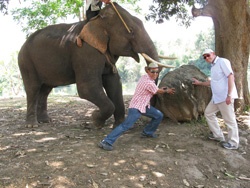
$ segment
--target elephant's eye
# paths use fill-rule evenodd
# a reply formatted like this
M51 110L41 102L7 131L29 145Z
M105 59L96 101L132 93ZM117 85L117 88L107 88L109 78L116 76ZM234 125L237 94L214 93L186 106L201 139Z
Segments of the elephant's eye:
M134 34L134 32L132 28L129 28L130 32L130 34Z
M130 32L130 34L129 32L130 36L134 37L134 32L132 28L129 28Z

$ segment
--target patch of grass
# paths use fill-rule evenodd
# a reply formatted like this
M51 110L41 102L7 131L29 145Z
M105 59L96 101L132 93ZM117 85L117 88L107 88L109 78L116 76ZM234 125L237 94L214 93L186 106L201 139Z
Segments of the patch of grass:
M188 125L193 126L197 126L202 125L207 126L207 122L206 121L205 116L199 116L197 120L191 120L188 124Z
M245 112L249 112L250 110L250 106L248 105L245 106L243 111Z
M203 125L207 126L207 122L205 116L199 116L198 120L197 121L198 123Z

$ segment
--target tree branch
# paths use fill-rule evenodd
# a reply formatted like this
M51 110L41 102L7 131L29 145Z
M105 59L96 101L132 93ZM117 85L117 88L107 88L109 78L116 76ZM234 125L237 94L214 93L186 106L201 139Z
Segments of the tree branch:
M191 11L193 16L194 17L203 16L212 17L212 10L210 10L210 6L206 6L202 8L197 8L193 6Z

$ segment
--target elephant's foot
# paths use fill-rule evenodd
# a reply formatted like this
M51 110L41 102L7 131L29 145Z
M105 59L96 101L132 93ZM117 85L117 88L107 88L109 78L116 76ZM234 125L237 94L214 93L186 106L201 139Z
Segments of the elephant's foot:
M98 129L100 129L104 127L105 123L105 121L99 121L93 120L93 125Z
M105 123L106 120L102 118L100 118L100 114L99 110L95 110L97 111L94 111L92 115L93 125L99 129L102 129L100 128L104 127Z
M39 127L38 123L36 124L25 124L25 128L38 128Z
M38 122L36 116L37 115L31 114L27 114L26 118L25 127L28 128L37 128L39 123Z
M37 118L38 122L41 123L48 123L52 121L52 119L46 114L42 114L44 115L38 115Z
M39 127L39 123L35 120L29 120L27 119L25 123L25 128L35 128Z

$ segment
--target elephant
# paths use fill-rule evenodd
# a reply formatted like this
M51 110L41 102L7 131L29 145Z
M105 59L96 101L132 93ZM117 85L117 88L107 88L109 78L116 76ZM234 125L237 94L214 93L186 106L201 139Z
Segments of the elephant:
M18 63L23 81L26 94L27 105L26 120L26 125L38 125L38 123L47 123L51 121L47 109L47 100L50 93L53 88L59 86L63 86L76 83L77 91L80 98L88 100L99 108L92 113L93 124L98 127L102 127L107 119L113 115L114 117L114 127L124 120L125 112L122 91L122 85L115 64L120 56L132 57L138 62L140 61L138 53L142 53L154 60L159 61L158 53L151 39L145 29L141 20L133 16L127 11L116 3L114 5L130 29L130 32L127 31L119 17L112 6L108 5L100 11L99 15L93 18L89 21L82 21L70 24L63 23L48 26L35 32L29 36L21 48L18 55ZM150 63L150 59L146 59L146 64Z

